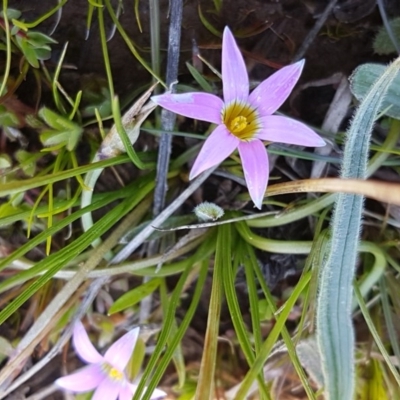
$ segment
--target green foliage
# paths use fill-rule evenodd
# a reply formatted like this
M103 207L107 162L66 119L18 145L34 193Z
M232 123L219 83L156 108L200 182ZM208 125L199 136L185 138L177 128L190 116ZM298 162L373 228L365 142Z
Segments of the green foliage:
M74 150L78 142L83 131L82 127L69 120L70 119L64 117L45 107L44 107L39 111L39 115L43 120L51 129L45 129L41 132L40 137L44 146L49 147L55 147L59 148L64 146L70 151Z
M5 127L16 127L19 125L19 121L17 115L16 117L15 113L7 109L4 105L0 105L0 126Z
M4 27L0 34L0 49L6 57L1 93L12 97L27 76L52 91L52 103L44 105L37 115L21 115L11 107L0 105L0 125L3 129L27 127L39 136L44 149L33 138L31 147L0 154L0 236L17 229L34 233L22 245L0 259L0 271L4 271L0 291L10 299L0 313L0 321L13 325L23 313L23 303L30 301L44 304L30 331L22 337L23 346L14 352L10 343L0 341L0 356L28 353L48 331L53 339L78 312L86 313L79 299L67 310L72 294L82 289L93 279L117 277L127 285L122 296L114 299L113 289L107 294L113 302L108 311L112 318L94 313L101 340L110 341L114 333L113 323L128 320L147 296L157 296L157 308L148 323L155 323L158 334L150 355L141 341L128 367L132 378L140 375L141 360L147 360L135 399L148 399L168 368L175 368L181 398L212 398L226 354L220 357L221 337L219 318L222 304L226 304L232 323L229 362L245 361L234 399L245 399L253 389L262 400L276 397L272 384L264 378L263 370L274 368L274 359L279 352L286 354L277 363L293 366L309 398L318 398L321 387L326 387L325 393L335 393L334 385L348 387L346 399L356 378L359 395L383 398L387 392L399 397L400 380L395 361L400 355L396 331L396 318L400 312L397 253L397 236L385 242L358 241L362 201L341 202L345 196L330 194L315 198L297 198L289 204L279 197L266 200L276 211L256 214L249 210L237 214L241 221L221 219L217 228L210 227L223 212L211 216L209 226L194 239L179 232L161 231L141 241L136 247L162 240L171 245L164 253L138 252L128 261L115 263L113 259L123 246L152 226L151 203L156 177L154 152L147 151L137 154L132 146L143 129L157 137L162 133L155 118L147 120L145 130L141 125L152 109L143 117L141 102L132 114L122 112L128 102L114 94L111 54L104 19L109 18L134 57L149 73L149 82L141 82L129 96L129 102L159 74L144 61L138 47L124 29L109 0L88 0L87 35L98 35L92 25L93 13L97 15L107 79L96 77L83 85L83 90L72 94L63 87L64 60L69 50L65 44L55 69L40 61L50 59L54 39L33 29L51 14L62 10L64 0L31 24L21 21L21 12L10 9L0 14ZM385 83L386 96L374 98L373 112L360 108L349 134L345 159L350 170L358 168L363 179L384 165L398 170L398 123L392 123L383 144L377 139L370 148L374 153L367 167L369 133L378 113L400 119L400 78L398 74ZM278 299L272 296L256 256L255 249L273 253L303 255L307 257L302 277ZM203 300L209 301L207 331L200 371L188 371L183 339ZM370 93L386 71L385 65L365 64L354 70L350 89L363 106L371 100ZM357 356L367 360L364 348L352 342L351 314L356 308L363 313L376 347L382 355L352 368ZM319 218L313 240L278 240L263 234L269 227L281 227L306 218ZM173 153L169 175L170 201L186 184L186 165L198 153L198 145ZM121 169L115 167L125 163L133 163L140 176L112 191L97 193L96 179L104 170L108 179L116 180ZM274 144L268 152L287 157L340 164L340 156L322 155ZM317 298L316 280L324 262L334 267L319 288L318 321L323 367L322 369L312 329ZM183 91L215 91L209 79L187 62L193 85L180 85ZM213 35L222 36L212 20L222 9L222 0L214 0L213 12L197 6L201 22ZM348 230L333 231L332 247L335 257L346 257L337 262L325 256L328 239L326 226L336 200L335 224ZM165 228L193 222L194 216L188 202L179 214L157 225ZM48 255L35 263L30 257L32 251L42 251L52 237L62 237L61 246L46 247ZM356 251L363 253L359 277L355 277L357 301L350 295ZM242 172L235 157L223 164L224 172L240 180ZM387 33L380 31L375 41L376 52L391 52ZM82 165L79 146L84 143L98 157L90 164ZM238 270L244 271L246 288L245 299L237 295ZM177 126L171 134L187 138L204 139L204 132L180 132ZM49 287L63 300L58 304L45 304ZM109 132L120 144L104 141L99 145L99 136L105 137L112 118L114 125ZM236 31L244 37L266 28L262 25ZM302 310L298 320L291 320L296 329L289 330L287 323L294 310ZM349 140L362 147L361 152L348 156ZM374 307L367 308L364 301L371 292L375 297ZM112 151L107 159L98 156L108 144ZM242 193L232 203L234 208L249 195ZM135 14L139 24L139 0L134 0ZM20 61L22 65L19 77L11 76ZM340 145L342 136L325 135ZM242 301L249 305L249 313L244 317ZM0 385L8 372L8 367L0 372ZM380 223L397 223L387 215ZM82 229L80 223L90 216L90 223ZM391 25L398 35L399 18ZM115 226L125 217L129 226ZM141 284L131 275L148 278ZM93 212L100 215L96 223L91 218ZM181 314L181 303L185 298L185 313ZM337 282L338 273L347 282ZM314 376L318 389L309 382ZM137 212L133 224L128 217ZM54 320L58 326L47 328ZM337 213L342 210L346 221Z
M368 63L360 66L355 69L350 78L350 87L353 94L359 101L362 101L378 78L382 76L387 67L385 65ZM395 119L400 119L400 74L398 72L384 97L378 111Z
M201 73L193 66L189 63L187 61L186 65L189 71L195 80L197 82L204 92L212 93L213 91L212 87L211 86Z
M21 16L21 12L18 10L10 8L8 8L7 7L5 15L3 11L0 11L0 17L3 18L6 16L9 19L17 19Z
M110 308L108 312L109 315L119 312L127 308L135 305L145 298L153 293L157 289L161 282L161 279L153 278L147 282L127 292L122 296L114 302L114 303Z
M211 32L214 35L218 37L222 37L222 33L215 28L211 23L205 16L202 10L201 5L199 2L198 7L198 11L199 17L201 21L205 28Z
M385 27L383 25L379 30L373 42L373 47L374 51L378 54L385 55L389 54L396 53L396 49ZM400 40L400 17L398 17L389 22L389 24L391 29L394 37L399 44Z
M36 169L36 162L39 157L35 154L30 153L24 150L20 150L16 152L15 156L19 164L23 171L27 176L32 177L35 175Z
M39 61L49 59L51 56L51 47L48 45L51 44L57 43L55 40L44 34L39 32L29 32L25 33L21 31L17 31L14 35L15 37L16 43L31 66L35 68L39 68Z
M10 168L12 164L11 158L6 154L0 154L0 170Z

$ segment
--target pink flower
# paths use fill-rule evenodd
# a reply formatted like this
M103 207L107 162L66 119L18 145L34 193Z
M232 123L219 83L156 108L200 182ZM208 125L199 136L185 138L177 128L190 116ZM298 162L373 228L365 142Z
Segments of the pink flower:
M300 77L304 64L304 60L288 66L284 67L262 82L249 95L249 82L245 64L238 47L230 30L226 27L223 34L222 55L223 100L212 94L196 92L180 94L165 94L151 97L153 101L164 108L187 117L213 123L218 125L205 142L194 164L190 174L191 180L202 172L220 163L236 149L238 149L242 162L244 174L250 195L257 208L261 208L269 177L269 161L263 140L305 146L319 147L325 145L324 140L304 124L287 117L272 115L286 100Z
M87 392L95 389L92 399L95 400L131 400L136 390L137 386L129 382L124 372L124 370L131 356L139 335L139 328L135 328L127 333L114 343L106 352L104 356L101 356L91 343L87 334L81 322L77 322L74 328L73 337L73 344L79 357L90 365L76 372L56 380L55 384L65 389L75 392ZM153 393L151 399L158 399L167 395L163 391L156 389Z

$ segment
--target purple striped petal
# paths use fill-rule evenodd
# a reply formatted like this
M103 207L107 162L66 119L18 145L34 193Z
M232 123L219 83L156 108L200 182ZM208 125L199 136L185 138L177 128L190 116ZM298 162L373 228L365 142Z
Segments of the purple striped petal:
M262 208L262 203L268 183L269 173L269 162L267 153L263 143L259 140L254 140L249 142L240 142L238 149L241 159L245 178L251 199L252 199L256 207L260 209Z
M262 125L262 129L256 134L259 139L275 142L314 147L321 147L326 145L325 141L311 129L304 124L293 119L281 116L272 115L274 116L269 116L260 118Z
M101 383L95 391L92 397L92 400L116 400L118 397L120 393L122 387L120 382L113 381L109 379L106 379Z
M276 111L285 101L291 93L301 74L305 61L302 60L298 62L280 69L257 86L249 96L249 101L252 106L257 108L260 116L265 116L270 115Z
M55 381L56 385L68 390L75 392L84 392L92 390L100 385L103 381L108 379L102 370L100 365L91 364L74 373L60 378Z
M74 325L73 338L73 344L77 354L80 358L88 363L103 363L103 358L94 347L89 338L82 323L79 321Z
M193 179L202 172L220 163L232 153L237 147L240 141L238 138L231 134L223 124L221 124L216 128L206 140L195 161L190 173L189 179Z
M199 120L219 124L222 122L222 111L224 104L221 98L214 95L206 93L190 92L192 93L176 94L165 94L151 97L151 100L158 105L168 110L180 115Z
M139 335L139 328L135 328L130 331L123 336L114 343L107 351L104 356L104 359L112 366L120 371L124 370L131 357Z
M222 52L222 66L223 88L224 102L228 104L233 101L247 101L249 93L249 84L247 70L243 58L232 34L228 27L225 27L223 35Z

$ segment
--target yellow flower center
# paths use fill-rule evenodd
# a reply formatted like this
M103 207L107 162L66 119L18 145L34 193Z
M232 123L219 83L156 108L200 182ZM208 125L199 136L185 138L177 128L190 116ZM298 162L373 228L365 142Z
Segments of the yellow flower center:
M243 141L249 141L255 137L260 127L257 111L249 105L238 102L233 102L224 108L222 118L225 125L232 134L238 138Z
M231 121L230 122L229 130L233 133L238 133L240 132L247 127L247 118L243 116L239 115L241 116L236 117Z
M115 368L110 365L106 363L105 362L102 366L104 371L108 376L111 379L115 381L122 381L124 378L124 373Z

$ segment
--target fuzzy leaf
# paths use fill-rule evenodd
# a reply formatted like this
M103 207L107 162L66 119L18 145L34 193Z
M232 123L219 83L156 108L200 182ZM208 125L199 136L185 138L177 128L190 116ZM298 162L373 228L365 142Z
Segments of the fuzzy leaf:
M367 93L371 88L375 81L383 74L387 67L381 64L368 63L360 66L354 71L350 78L350 88L354 96L361 102ZM400 119L400 74L398 73L389 88L385 96L379 109L380 112L384 112L386 115L396 119Z
M364 201L363 196L338 193L332 218L331 239L328 253L319 277L319 294L317 306L317 339L321 355L325 386L325 397L332 400L341 399L353 399L355 392L355 340L352 318L353 283L358 252L358 247L362 221L363 205ZM343 155L341 175L343 179L355 178L366 179L371 135L375 121L381 108L384 97L397 75L400 64L400 57L390 65L372 86L363 99L356 113L349 129Z
M379 30L375 38L373 43L373 47L374 51L378 54L384 55L389 54L396 53L396 49L384 25ZM398 43L400 41L400 17L398 17L389 22L393 34Z

